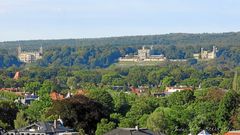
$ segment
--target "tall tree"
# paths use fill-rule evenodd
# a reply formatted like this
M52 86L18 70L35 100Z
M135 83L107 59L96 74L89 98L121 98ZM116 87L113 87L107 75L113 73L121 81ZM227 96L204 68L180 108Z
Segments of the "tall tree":
M15 129L18 129L28 125L29 123L27 119L26 120L26 116L24 112L22 111L21 111L17 113L17 116L15 120L14 121L14 125Z
M232 128L232 126L230 122L230 119L234 112L238 106L239 105L239 101L240 97L238 93L234 91L228 91L220 102L218 110L216 111L217 115L217 120L218 124L222 131L226 131L231 128Z
M234 75L233 84L233 90L238 91L239 91L239 84L240 86L239 81L238 79L239 79L238 75L238 71L235 71Z

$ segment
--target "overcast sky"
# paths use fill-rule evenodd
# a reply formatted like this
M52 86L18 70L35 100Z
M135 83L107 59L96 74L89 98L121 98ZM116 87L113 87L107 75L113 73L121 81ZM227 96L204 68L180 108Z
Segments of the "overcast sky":
M117 36L136 35L159 34L182 32L186 33L221 32L240 31L240 0L0 0L0 41L38 39L49 39L72 38L81 38L104 37Z

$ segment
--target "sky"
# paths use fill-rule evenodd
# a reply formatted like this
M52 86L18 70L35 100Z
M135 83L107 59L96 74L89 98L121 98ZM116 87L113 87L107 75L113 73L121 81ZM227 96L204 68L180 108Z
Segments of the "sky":
M26 40L39 39L89 38L102 37L121 36L142 35L148 35L174 33L210 33L235 32L240 31L240 0L0 0L0 41Z

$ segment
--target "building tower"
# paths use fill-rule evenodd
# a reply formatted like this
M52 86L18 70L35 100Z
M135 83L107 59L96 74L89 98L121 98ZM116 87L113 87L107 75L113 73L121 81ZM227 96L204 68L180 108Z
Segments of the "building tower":
M217 49L216 46L213 46L213 52L212 50L213 56L213 58L216 58Z
M204 48L201 48L200 55L200 59L201 59L205 58L203 57L204 53Z
M20 55L22 52L20 44L17 49L17 55Z
M39 52L42 56L43 54L43 47L41 46L39 50Z
M149 56L153 55L154 53L154 51L153 44L150 48L150 52Z

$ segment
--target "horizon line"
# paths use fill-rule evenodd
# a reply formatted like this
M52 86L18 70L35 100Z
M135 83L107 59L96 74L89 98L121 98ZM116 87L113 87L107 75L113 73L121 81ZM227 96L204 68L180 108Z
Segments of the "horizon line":
M1 41L0 39L0 43L14 42L18 42L33 41L42 41L59 40L72 40L81 39L79 40L88 39L96 39L113 38L129 37L146 36L151 36L162 35L179 34L218 34L235 33L239 33L240 31L226 31L222 32L174 32L166 33L150 34L145 34L147 35L143 34L130 35L108 36L104 36L88 37L77 37L73 38L75 37L70 38L72 37L66 38L40 38L26 39L10 40L5 40Z

